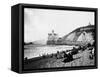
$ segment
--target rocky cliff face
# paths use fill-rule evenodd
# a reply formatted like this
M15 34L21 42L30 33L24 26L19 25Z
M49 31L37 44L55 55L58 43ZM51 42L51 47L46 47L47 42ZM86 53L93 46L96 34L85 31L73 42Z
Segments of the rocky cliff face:
M66 44L75 44L88 43L92 44L94 41L94 28L95 30L94 25L89 25L87 26L78 28L68 34L63 37L62 38L62 42Z

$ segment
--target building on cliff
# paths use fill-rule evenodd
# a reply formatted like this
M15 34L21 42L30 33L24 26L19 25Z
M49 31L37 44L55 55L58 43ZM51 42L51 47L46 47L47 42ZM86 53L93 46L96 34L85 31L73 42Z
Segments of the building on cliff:
M48 33L48 36L47 45L52 45L56 44L56 43L58 39L58 34L53 31L55 30L52 30L52 33Z

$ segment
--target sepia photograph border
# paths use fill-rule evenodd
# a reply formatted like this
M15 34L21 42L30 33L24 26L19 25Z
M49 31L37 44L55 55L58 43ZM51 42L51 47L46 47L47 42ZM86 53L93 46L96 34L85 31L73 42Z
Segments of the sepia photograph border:
M19 10L19 14L20 12L19 17L19 23L21 27L19 31L20 31L20 35L18 35L22 38L18 41L22 42L20 44L20 51L22 52L19 52L19 61L20 59L19 64L20 68L18 68L22 70L22 73L41 72L57 71L59 71L71 70L75 70L90 69L94 69L98 68L98 9L96 8L80 7L76 7L62 6L50 5L46 5L32 4L19 4L20 9ZM81 66L67 67L62 67L48 68L34 69L29 69L25 70L24 67L24 9L27 8L34 8L45 9L58 10L62 10L60 11L64 10L67 11L65 10L78 11L93 12L95 13L94 17L95 23L95 49L96 47L95 52L95 56L96 54L95 59L95 65L91 66Z

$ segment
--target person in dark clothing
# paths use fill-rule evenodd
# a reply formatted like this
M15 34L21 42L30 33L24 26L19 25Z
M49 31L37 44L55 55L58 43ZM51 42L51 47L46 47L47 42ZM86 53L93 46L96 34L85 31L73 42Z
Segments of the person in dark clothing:
M64 53L64 57L65 59L63 61L64 63L69 62L73 60L73 55L71 53L65 54L67 53Z
M78 48L77 50L74 46L71 53L73 55L74 55L78 53Z

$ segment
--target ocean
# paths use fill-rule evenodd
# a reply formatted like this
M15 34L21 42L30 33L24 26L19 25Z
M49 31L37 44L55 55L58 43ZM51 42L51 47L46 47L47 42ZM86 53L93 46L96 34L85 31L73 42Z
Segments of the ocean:
M76 46L61 45L46 45L42 46L32 45L28 46L30 45L26 46L25 45L24 54L24 58L27 57L28 59L41 56L44 54L46 55L47 54L57 53L58 50L60 52L66 50L70 50L74 47Z

